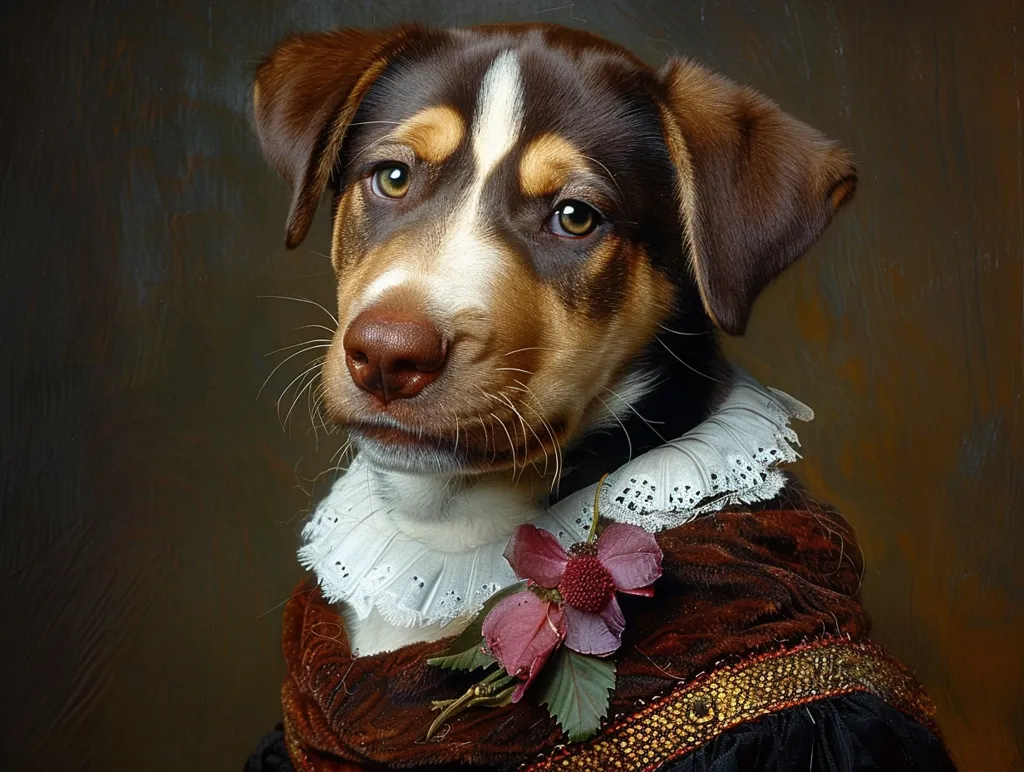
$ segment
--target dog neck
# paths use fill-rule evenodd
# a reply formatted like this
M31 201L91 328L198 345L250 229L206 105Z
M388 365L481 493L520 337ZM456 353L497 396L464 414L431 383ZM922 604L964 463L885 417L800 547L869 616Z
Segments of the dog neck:
M681 339L667 331L662 339L656 339L635 365L632 378L638 373L656 384L634 403L622 403L612 416L597 414L594 419L609 428L588 434L566 452L566 473L555 490L551 481L532 471L512 477L508 473L476 476L414 474L366 466L366 480L353 480L354 484L371 491L376 505L387 510L397 531L433 553L466 553L491 543L505 543L517 526L536 519L549 505L596 482L601 476L637 456L687 432L706 418L729 390L730 370L720 355L714 335L708 328L704 334L692 333ZM413 642L434 640L458 633L468 620L445 624L402 626L391 624L375 609L367 616L345 613L353 651L363 654L392 650ZM622 389L614 388L610 393L628 398Z
M381 504L398 515L400 532L430 549L443 552L464 552L509 536L517 526L534 518L545 505L545 491L539 478L519 480L514 484L507 476L487 476L476 478L406 473L380 469L371 469L375 491L381 500Z
M354 494L370 498L369 511L388 511L388 528L403 539L415 544L420 564L427 556L467 554L487 545L506 542L517 526L535 520L545 509L548 489L540 478L513 481L506 476L463 477L405 473L368 466L348 471L343 481L350 481ZM341 604L353 653L364 655L394 650L410 643L430 641L461 632L469 619L463 618L445 623L397 625L386 620L376 607L361 616L346 604ZM386 547L393 537L385 534L376 540L382 544L368 544L366 548L371 551Z
M391 524L403 535L422 545L423 550L438 553L466 553L493 542L508 539L517 526L535 519L544 509L544 488L521 482L517 485L496 477L471 479L454 476L414 474L372 468L367 471L373 491L381 498L379 504L389 511ZM461 632L469 619L460 619L444 625L436 624L401 626L389 623L375 607L363 618L342 603L351 648L356 655L365 655L394 650L408 644L435 640Z
M679 314L664 325L658 335L632 365L632 372L647 374L654 385L636 402L624 405L619 397L620 392L609 390L606 402L616 408L614 417L604 421L605 430L588 434L566 452L565 466L568 471L560 482L551 503L594 483L604 474L620 466L627 461L682 435L702 422L721 402L729 390L731 379L730 365L723 357L711 322L702 311L696 309L688 315Z

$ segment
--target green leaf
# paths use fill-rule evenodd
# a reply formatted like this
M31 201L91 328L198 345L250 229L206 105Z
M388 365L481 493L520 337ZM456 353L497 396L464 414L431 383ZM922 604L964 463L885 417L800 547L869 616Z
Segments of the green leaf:
M461 652L428 659L427 664L433 666L456 671L471 671L489 667L495 663L495 659L489 654L484 651L485 642L481 638L475 645Z
M549 712L566 733L570 742L585 740L594 735L600 727L600 722L607 715L610 699L610 694L615 685L616 666L614 660L578 654L563 645L553 659L546 664L539 686L540 702L548 707Z

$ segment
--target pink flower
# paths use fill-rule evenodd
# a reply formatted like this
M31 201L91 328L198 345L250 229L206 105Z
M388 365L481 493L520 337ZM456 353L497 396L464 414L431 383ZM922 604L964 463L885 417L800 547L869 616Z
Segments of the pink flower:
M513 694L512 701L517 702L544 665L550 655L560 644L565 634L565 614L557 604L541 598L529 589L505 598L487 615L482 627L482 632L491 653L509 674L523 681Z
M576 544L567 552L552 534L529 524L518 527L503 554L518 576L529 581L529 589L506 598L495 607L484 621L483 634L491 652L508 673L523 680L512 699L517 701L551 654L563 641L570 649L585 655L608 656L619 648L625 620L615 592L649 596L653 594L652 584L661 576L662 553L652 534L636 526L614 523L606 528L596 542Z

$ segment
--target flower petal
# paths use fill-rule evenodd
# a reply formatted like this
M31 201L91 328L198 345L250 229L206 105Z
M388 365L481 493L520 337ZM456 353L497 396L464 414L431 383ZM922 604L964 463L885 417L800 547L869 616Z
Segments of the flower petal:
M621 635L625 627L625 617L617 600L614 595L600 615L613 634L614 634L621 640Z
M625 594L647 597L653 597L655 593L653 587L649 586L630 590L617 590Z
M621 643L621 633L624 626L624 618L616 600L612 598L605 610L599 614L587 612L568 606L564 607L566 626L565 645L581 654L600 656L607 656L617 650ZM609 620L611 621L616 629L612 629Z
M544 531L531 524L518 526L505 549L504 556L520 579L529 579L543 587L551 589L557 587L560 582L569 558L568 553L550 532Z
M492 654L508 673L524 681L513 694L513 701L517 701L541 669L549 656L560 644L565 632L565 620L563 612L553 603L541 599L531 591L522 591L502 600L488 615L482 624L482 633Z
M621 523L611 523L602 533L597 542L597 557L611 575L617 590L627 593L648 587L661 576L663 554L653 534L639 527Z
M519 702L526 690L529 685L530 681L523 681L518 684L512 695L511 702L515 703Z

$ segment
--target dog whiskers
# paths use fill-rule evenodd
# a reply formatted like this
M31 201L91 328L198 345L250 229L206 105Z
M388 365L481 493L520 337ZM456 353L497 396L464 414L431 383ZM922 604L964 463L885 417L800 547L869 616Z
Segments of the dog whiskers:
M507 426L504 421L494 413L492 411L489 415L493 421L497 421L507 438L512 458L512 470L513 482L516 478L517 468L517 459L516 450L517 444L510 433ZM493 395L485 392L485 396L490 400L498 399ZM495 458L496 456L496 444L495 446ZM516 430L513 425L513 432ZM497 441L497 437L495 437L495 442Z
M319 434L315 416L314 415L314 406L318 398L317 393L319 388L306 388L306 397L307 414L309 419L310 429L314 435L314 449L319 452ZM317 382L315 376L310 385Z
M315 484L321 477L332 472L338 473L347 471L347 467L342 466L346 455L351 448L353 444L351 440L347 440L331 458L328 462L328 467L320 472L311 482Z
M353 122L347 125L350 127L365 125L375 125L379 124L386 125L401 125L401 122L397 121L381 120L375 120L369 121Z
M563 462L561 449L551 425L543 416L543 405L535 393L523 382L515 378L514 382L532 399L537 403L538 410L534 410L526 401L522 405L535 414L551 439L553 453L555 457L555 469L549 493L555 493L560 483L563 467Z
M628 459L632 461L633 453L633 448L631 438L625 425L612 408L599 395L595 395L598 400L602 402L602 403L612 416L618 423L624 432L628 446Z
M493 413L491 417L488 418L490 425L491 423L492 431L491 433L492 437L492 455L490 465L493 466L496 460L497 452L497 440L496 429L494 429L493 418Z
M604 163L594 158L582 154L583 158L600 166L605 172L611 181L612 181L619 193L624 199L627 198L623 193L615 177Z
M518 478L516 472L516 451L518 447L518 431L513 420L512 425L512 435L509 439L513 460L513 485L517 482ZM495 416L505 431L506 435L509 435L508 429L504 422L504 420ZM501 396L493 394L488 394L488 399L501 401ZM526 450L524 447L524 460L523 467L520 471L519 476L525 471ZM505 400L507 404L507 398Z
M482 430L484 434L484 449L485 451L489 441L487 426L484 422L482 418L480 418L480 425ZM468 436L467 439L467 451L469 447L468 442ZM493 464L493 458L492 461Z
M544 350L540 347L526 347L510 351L502 355L502 357L507 357L519 353L529 351L535 351Z
M490 465L493 466L496 460L497 454L497 433L494 427L494 421L499 420L493 412L489 414L488 420L492 428L492 455ZM495 398L481 387L477 386L477 390L482 394L486 401L490 401ZM507 435L507 430L502 422L501 424ZM513 451L513 465L515 460ZM483 426L483 420L481 417L481 423Z
M696 374L706 378L716 383L724 385L722 381L699 370L684 360L677 354L657 335L654 335L655 339L659 342L672 357Z
M293 328L291 328L295 331L306 329L312 329L314 328L323 330L333 335L338 331L328 327L324 325L318 324L308 324Z
M329 427L321 410L325 400L326 396L321 383L317 390L318 394L317 398L313 401L310 407L310 420L315 434L317 427L317 419L319 419L319 428L324 430L326 436L328 436L333 433L334 427Z
M653 423L658 423L662 424L665 422L652 422L639 413L636 408L615 391L603 386L603 390L611 394L615 397L632 412L654 432L656 436L664 442L668 442L656 428Z
M708 334L708 331L690 332L683 332L671 329L659 323L657 326L664 331L673 334L681 336L704 336Z
M323 358L321 357L288 384L282 392L276 403L279 419L280 413L281 402L288 390L298 381L313 373L309 381L301 386L287 413L282 425L286 427L291 414L298 400L307 387L312 384L316 377L316 371L323 362Z
M548 422L544 419L542 415L532 408L528 403L524 402L523 407L529 410L536 416L547 433L552 444L551 452L554 457L554 471L552 481L552 490L560 475L560 468L561 464L560 449L554 434ZM534 436L537 437L539 443L544 453L545 463L542 476L547 474L548 466L548 450L534 431Z
M516 408L514 404L509 398L499 391L498 396L506 402L519 419L524 431L524 462L527 456L528 444L528 439L526 435L528 425L522 415ZM537 441L539 446L544 452L544 469L540 475L546 475L548 468L548 455L539 436L536 433L531 425L529 429ZM536 470L536 464L534 463L534 467Z
M351 169L359 158L382 142L383 142L392 138L389 134L384 134L368 143L364 148L350 158L346 166L347 169ZM358 124L349 124L353 126Z
M256 396L257 402L265 388L276 372L290 360L304 353L323 348L328 348L330 344L318 344L309 346L293 353L280 362L271 372L267 377L261 386Z
M272 356L281 352L303 346L320 343L330 344L330 339L313 339L305 341L285 346L272 351L264 355L266 357Z
M515 478L517 466L516 465L516 460L515 445L506 425L493 412L489 415L500 424L505 433L512 451L512 468L513 478Z
M333 322L336 329L339 325L338 320L329 310L319 303L310 299L290 296L270 295L260 295L259 299L278 299L292 301L312 305L323 311Z
M597 349L579 348L565 349L565 348L550 346L546 347L538 346L526 347L507 352L500 356L507 357L519 353L529 351L550 351L558 353L596 353Z

